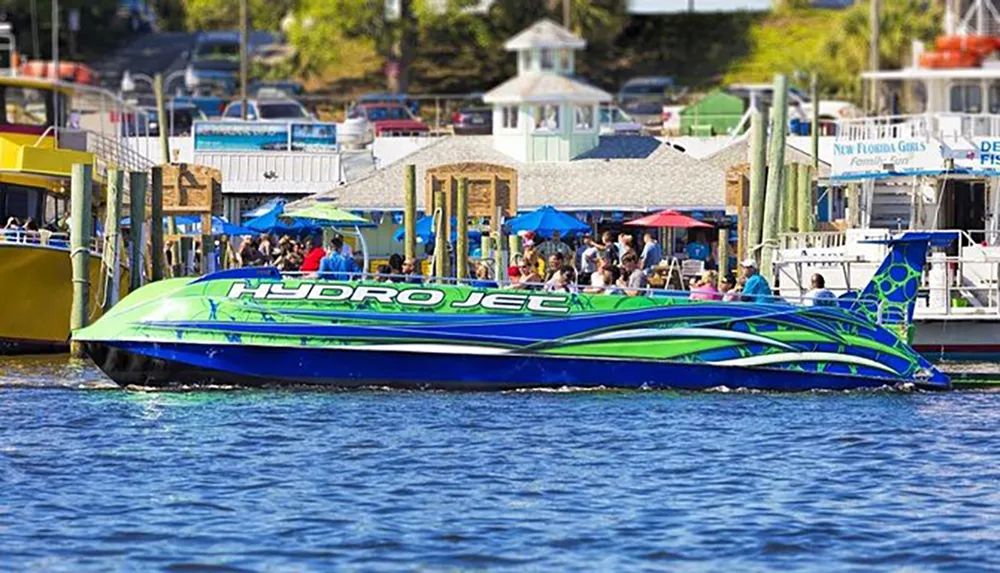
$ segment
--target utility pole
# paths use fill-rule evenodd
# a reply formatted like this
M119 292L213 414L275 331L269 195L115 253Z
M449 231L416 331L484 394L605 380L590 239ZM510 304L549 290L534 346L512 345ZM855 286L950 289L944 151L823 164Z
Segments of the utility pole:
M880 0L870 0L870 13L869 65L870 70L874 72L878 71L880 66L879 55L880 29L880 13L879 4ZM877 114L879 110L879 99L878 80L872 77L871 84L870 109Z
M240 68L239 72L241 108L241 119L245 121L248 117L247 79L248 71L248 17L247 0L239 0L240 38Z

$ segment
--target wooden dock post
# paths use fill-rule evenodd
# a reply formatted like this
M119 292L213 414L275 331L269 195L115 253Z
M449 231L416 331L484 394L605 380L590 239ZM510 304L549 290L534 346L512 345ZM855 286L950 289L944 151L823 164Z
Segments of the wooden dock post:
M103 262L106 268L110 270L103 278L104 282L103 289L102 309L105 313L118 302L121 273L121 241L120 224L122 217L123 200L122 195L124 185L123 172L117 169L109 169L107 176L107 197Z
M415 226L416 222L416 168L414 164L407 164L406 169L404 195L404 231L405 235L404 242L404 249L405 259L416 261L416 230Z
M717 261L718 269L718 273L720 280L725 277L728 271L729 248L729 229L724 227L719 229L718 234L718 257ZM718 287L720 285L718 284L712 286Z
M457 193L455 211L456 209L456 236L455 259L455 276L459 283L468 277L468 204L469 182L468 178L464 177L459 181Z
M818 173L819 167L819 108L818 85L818 76L816 72L811 73L810 94L812 104L811 125L810 136L811 134L811 144L812 166L814 172Z
M446 261L448 257L445 234L445 230L444 217L446 216L444 206L444 193L436 190L433 194L434 237L434 276L440 280L445 277L446 269Z
M780 209L782 179L779 175L784 164L787 126L788 100L788 81L785 75L777 74L774 81L773 100L771 111L771 127L768 157L768 163L774 176L768 177L765 194L761 257L759 271L769 282L773 282L772 258L776 245L781 214Z
M807 164L800 164L798 167L798 190L796 196L798 203L797 213L798 219L797 223L798 231L802 233L811 232L815 231L813 203L813 169Z
M131 246L130 251L130 292L134 292L143 285L143 269L142 257L144 242L143 228L145 221L145 202L147 187L147 174L142 171L131 171L129 175L130 213L131 224L130 231Z
M163 228L163 168L159 166L154 166L151 171L151 210L150 223L151 245L151 282L158 281L164 279L164 251Z
M189 236L181 236L179 242L180 260L178 261L179 267L179 273L175 276L187 276L188 272L188 260L191 258L193 249L193 237Z
M70 325L71 333L87 325L89 293L89 270L92 206L92 166L85 164L73 164L71 176L71 250L73 295L71 308ZM72 356L80 358L85 356L82 344L71 340L70 351Z
M784 181L782 201L781 201L783 216L782 232L792 232L798 230L798 201L797 197L798 189L798 175L799 173L797 164L788 164L784 166Z
M767 168L765 139L766 135L766 128L762 113L756 107L751 110L750 167L750 192L748 214L748 220L745 226L747 230L747 236L745 240L745 249L748 255L759 261L760 255L757 248L761 243L764 215L766 172Z

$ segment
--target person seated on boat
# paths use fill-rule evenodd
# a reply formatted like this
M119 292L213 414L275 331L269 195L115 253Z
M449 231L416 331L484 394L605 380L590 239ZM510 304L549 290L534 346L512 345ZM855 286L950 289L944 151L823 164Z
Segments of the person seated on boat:
M269 263L274 259L274 247L271 241L270 235L266 233L262 233L259 238L258 248L264 260Z
M583 247L580 254L579 269L579 280L581 285L589 285L593 274L597 271L600 254L600 250L590 235L584 235L582 239Z
M548 256L546 263L545 274L546 283L547 282L552 279L555 274L559 272L565 263L565 256L560 252L555 252Z
M475 279L471 281L470 286L477 288L497 288L498 286L497 282L491 279L490 268L483 262L479 262L476 267L475 274Z
M748 258L741 263L741 268L745 281L744 285L741 292L743 302L772 302L772 291L767 281L763 276L759 274L756 261L752 258Z
M40 240L39 228L33 217L28 217L25 221L23 227L25 241L31 243L39 243Z
M388 264L393 274L396 278L396 282L402 282L404 273L403 270L403 256L397 253L392 253L388 260Z
M375 282L394 282L392 275L392 268L387 264L382 264L377 267L377 273L375 277Z
M615 284L621 288L627 296L639 296L644 294L644 289L648 288L648 282L646 276L639 267L637 254L633 251L628 251L622 260L622 274Z
M741 300L740 288L737 285L737 281L735 277L732 273L727 273L722 279L720 285L720 292L722 295L722 300L728 302L732 302Z
M579 291L576 282L576 273L574 268L568 264L564 264L562 268L560 269L546 282L544 290L548 292L561 292L578 293Z
M703 272L694 289L691 290L690 300L715 301L723 299L716 286L718 279L718 273L713 270Z
M20 236L20 232L21 228L19 220L14 216L8 218L6 225L3 228L3 234L7 241L12 241L17 240Z
M625 257L629 254L635 254L638 262L638 256L639 256L634 246L634 239L632 235L622 233L619 237L618 252L619 250L619 264L623 263Z
M354 258L343 253L343 238L339 236L334 236L330 243L330 253L320 261L319 277L328 280L350 280L352 273L359 272L355 264Z
M402 261L401 274L404 275L404 282L408 284L422 284L423 279L419 272L417 272L418 265L416 259L409 258Z
M803 298L803 304L806 306L836 306L836 295L830 290L825 287L825 278L820 273L814 273L811 278L811 290L806 293Z
M244 237L241 243L238 253L240 263L242 267L248 267L261 266L265 264L264 258L251 237Z
M318 271L322 260L326 255L326 252L313 238L307 238L304 245L304 254L303 261L300 267L300 271L306 273L314 273Z
M522 259L518 269L519 271L519 276L516 284L516 288L533 290L538 289L543 282L542 278L535 267L531 265L528 259Z

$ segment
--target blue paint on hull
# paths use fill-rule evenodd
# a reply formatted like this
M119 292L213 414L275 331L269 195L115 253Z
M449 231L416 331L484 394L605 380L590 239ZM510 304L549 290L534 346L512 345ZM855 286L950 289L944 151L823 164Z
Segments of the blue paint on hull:
M890 386L899 381L894 379L825 374L765 368L752 368L663 361L528 355L468 355L318 348L163 343L121 342L110 346L91 342L88 349L97 364L104 362L109 347L122 351L128 357L121 361L123 368L102 366L118 384L171 385L173 374L182 377L184 382L223 382L265 385L311 384L341 387L384 386L413 389L465 390L505 390L523 388L555 388L559 387L704 390L721 386L773 391L844 390Z

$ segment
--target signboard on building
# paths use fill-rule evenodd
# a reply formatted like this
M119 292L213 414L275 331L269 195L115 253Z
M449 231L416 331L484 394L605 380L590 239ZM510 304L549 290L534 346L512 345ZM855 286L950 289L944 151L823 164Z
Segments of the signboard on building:
M945 160L942 154L940 145L928 139L912 138L912 139L845 141L838 141L833 144L833 158L831 174L834 179L857 179L882 176L916 174L941 171L945 169Z
M243 152L280 151L329 152L337 150L336 131L336 123L303 122L235 121L199 121L194 124L194 152L214 151Z

